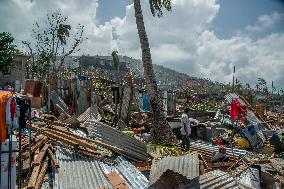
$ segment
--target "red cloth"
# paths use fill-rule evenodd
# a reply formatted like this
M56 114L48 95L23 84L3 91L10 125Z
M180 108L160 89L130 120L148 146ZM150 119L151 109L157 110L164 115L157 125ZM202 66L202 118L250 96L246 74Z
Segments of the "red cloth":
M238 107L240 106L239 101L237 99L233 99L231 103L230 114L230 116L234 119L238 118L239 114L238 108L239 109Z
M230 115L233 119L237 119L239 118L247 115L247 106L245 105L241 105L240 101L237 99L233 99L231 103Z
M12 121L13 121L15 113L16 106L16 102L14 98L11 100L10 106L10 110L11 116Z

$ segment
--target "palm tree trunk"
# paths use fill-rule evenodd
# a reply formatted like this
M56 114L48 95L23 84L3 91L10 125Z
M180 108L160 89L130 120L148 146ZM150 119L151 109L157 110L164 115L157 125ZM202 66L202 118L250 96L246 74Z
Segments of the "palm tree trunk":
M166 118L163 112L162 103L159 94L153 68L151 56L149 44L144 24L142 11L141 7L140 0L134 0L134 6L137 28L141 46L142 54L142 58L144 70L144 77L146 84L146 88L149 96L151 108L152 118L152 133L153 139L155 143L166 144L170 145L175 143L176 139L172 131L170 126L166 120Z

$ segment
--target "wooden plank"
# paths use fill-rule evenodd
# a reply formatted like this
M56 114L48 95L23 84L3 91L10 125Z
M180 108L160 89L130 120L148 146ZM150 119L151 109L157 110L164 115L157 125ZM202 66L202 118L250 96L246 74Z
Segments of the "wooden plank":
M29 170L29 161L30 163L29 159L25 159L23 162L23 166L22 171L25 172Z
M36 183L40 170L40 165L33 167L32 173L29 179L28 185L27 189L35 189Z
M49 158L47 157L46 157L44 162L40 170L37 180L36 179L35 189L40 189L41 186L44 180L45 175L48 167L48 162Z
M204 162L201 160L199 160L200 173L203 174L205 173Z
M45 144L43 148L42 148L40 152L37 156L33 163L35 166L40 165L40 164L44 157L48 148L49 148L50 144Z
M200 158L203 162L205 166L204 168L206 169L210 167L209 166L204 158L202 154L198 154Z
M44 131L44 134L49 137L56 140L56 141L60 141L67 144L72 146L77 147L79 146L79 144L72 140L65 138L65 135L59 135L56 133L51 132L47 131Z
M132 157L134 153L135 154L138 156L140 156L140 154L139 153L135 153L131 151L124 149L119 148L108 144L106 144L102 141L94 140L86 138L82 139L79 138L83 138L78 136L66 131L56 131L52 129L44 128L42 128L32 125L32 128L51 138L64 143L70 145L74 147L77 146L81 146L89 149L95 151L97 150L97 145L95 144L98 144L109 149L114 151L119 154L131 155Z
M69 137L73 136L71 140L76 141L77 141L77 143L86 148L90 148L92 150L97 150L97 145L95 144L98 144L116 152L120 154L122 153L131 155L131 152L127 151L128 150L123 149L110 145L106 144L101 141L91 139L78 136L65 130L60 129L57 127L52 127L52 129L45 128L45 130L50 132L51 133L56 134L56 136L60 135L65 137ZM33 126L31 127L39 131L43 131L45 133L42 128L40 128L36 126Z
M45 137L37 143L31 147L31 154L32 154L39 148L40 148L41 145L48 140L47 137ZM29 157L29 151L25 152L22 154L22 159L25 159Z
M54 167L57 168L59 168L59 164L55 157L55 156L50 148L47 149L47 154L49 158L50 158L52 162Z
M31 141L32 145L35 145L36 144L44 138L44 136L43 135L39 135ZM29 145L29 144L27 140L22 146L22 150L24 151L28 151Z
M66 142L72 141L73 144L76 143L81 146L94 150L97 150L97 145L93 144L90 143L85 140L80 140L79 138L81 137L77 136L76 136L69 132L67 133L63 131L57 132L51 129L44 128L46 129L40 129L44 134L49 136L50 137L57 139L61 141ZM36 128L34 125L32 128Z
M152 157L154 158L152 159L158 159L162 158L162 156L156 153L152 152L151 152L148 154Z
M234 163L236 162L217 162L219 163L214 163L210 165L210 167L215 168L228 168L236 164Z

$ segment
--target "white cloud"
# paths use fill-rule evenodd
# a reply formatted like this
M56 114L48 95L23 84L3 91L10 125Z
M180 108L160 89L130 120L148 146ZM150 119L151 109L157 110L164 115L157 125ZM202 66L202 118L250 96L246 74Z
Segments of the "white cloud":
M224 80L229 82L232 78L232 73L233 67L235 64L238 79L246 83L254 83L258 77L262 77L269 81L274 81L279 84L284 85L283 80L283 75L284 69L283 64L284 56L283 52L284 48L284 34L271 34L265 38L254 41L249 38L240 37L236 37L226 40L221 40L216 37L213 32L206 31L200 37L200 43L197 52L197 56L196 63L199 64L203 75L220 81Z
M241 82L253 84L257 77L262 77L269 82L274 80L275 84L284 86L284 68L283 64L284 56L284 33L272 33L261 39L254 40L247 36L239 34L228 39L219 39L211 28L213 20L219 12L220 6L217 0L173 0L172 12L164 12L164 17L160 18L153 17L149 10L148 0L141 0L142 2L144 19L152 53L153 63L163 65L193 76L215 79L222 82L231 82L233 67L235 65L237 69L237 76ZM126 16L123 18L116 17L100 26L96 24L96 15L98 4L97 0L59 0L55 1L37 0L32 1L28 0L0 0L0 32L5 31L9 31L14 34L18 42L29 38L32 25L36 20L44 20L46 13L59 9L62 9L63 14L67 15L73 27L79 23L85 25L85 36L89 38L82 45L80 54L88 54L92 55L99 54L105 55L115 48L119 50L119 53L132 57L141 58L141 52L134 14L133 5L126 6ZM252 31L260 31L260 29L267 29L278 23L282 16L279 12L271 15L264 15L259 17L256 24L245 29Z
M5 31L11 32L15 36L15 40L19 47L22 47L21 41L31 39L30 34L34 23L38 21L40 25L44 25L44 21L46 20L46 14L60 9L64 16L68 16L68 20L72 27L72 28L76 28L79 23L85 26L84 34L88 39L82 44L80 53L89 54L104 54L112 49L113 43L112 38L112 26L109 22L98 26L96 23L96 15L98 4L97 0L84 0L80 1L74 0L55 0L57 1L49 0L5 0L0 2L0 32Z
M276 24L282 19L283 16L284 15L277 12L275 12L270 15L262 15L258 17L258 20L256 24L254 25L249 25L245 28L249 31L254 32L262 31L266 30L270 28Z
M237 69L237 76L240 82L254 84L257 77L262 77L268 81L274 80L275 82L284 86L283 74L284 68L283 64L284 56L282 52L284 51L284 33L279 33L271 34L262 39L255 40L243 35L238 35L228 39L221 39L216 36L214 32L210 29L212 21L218 13L220 6L217 0L173 0L172 12L165 12L162 18L154 18L149 11L148 1L142 1L144 19L150 44L153 62L154 63L170 67L184 73L194 76L209 78L223 82L231 82L233 67L235 65ZM134 14L133 5L126 7L126 16L122 19L116 18L111 21L119 36L117 42L117 46L120 52L140 59L141 53ZM264 27L268 28L278 21L279 17L279 13L275 13L269 16L260 16L258 20Z

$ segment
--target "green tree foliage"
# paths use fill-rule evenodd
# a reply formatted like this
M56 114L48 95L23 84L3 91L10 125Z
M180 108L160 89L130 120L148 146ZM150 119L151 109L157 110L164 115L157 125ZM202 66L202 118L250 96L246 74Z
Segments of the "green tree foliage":
M66 45L66 41L70 34L69 31L71 30L71 26L66 24L60 24L57 31L57 37L61 44Z
M41 52L38 56L34 61L29 60L27 66L27 71L28 69L31 75L29 76L32 78L38 78L43 84L47 84L48 78L49 63L49 59L50 55L46 52Z
M113 63L114 61L114 66L117 71L119 70L120 62L119 58L118 53L115 49L112 53Z
M12 63L14 61L14 57L18 51L16 45L13 44L14 39L12 35L11 34L7 32L2 32L4 33L0 33L0 72L2 72L4 74L8 73Z
M167 11L171 11L171 0L149 0L150 8L152 15L154 16L158 15L156 16L161 17L163 16L163 12L162 10L164 7Z
M65 59L73 53L79 50L79 46L83 41L84 37L83 36L84 26L80 25L73 31L77 32L71 35L71 26L68 22L68 18L59 11L55 11L50 14L47 14L47 21L40 23L36 22L33 27L31 36L32 36L34 43L23 41L23 43L28 49L29 53L31 57L30 62L30 69L28 69L28 77L32 79L35 77L44 78L48 75L48 71L52 71L52 76L59 71L62 67Z
M256 88L257 92L260 92L264 94L268 94L268 90L267 83L263 78L257 78Z

